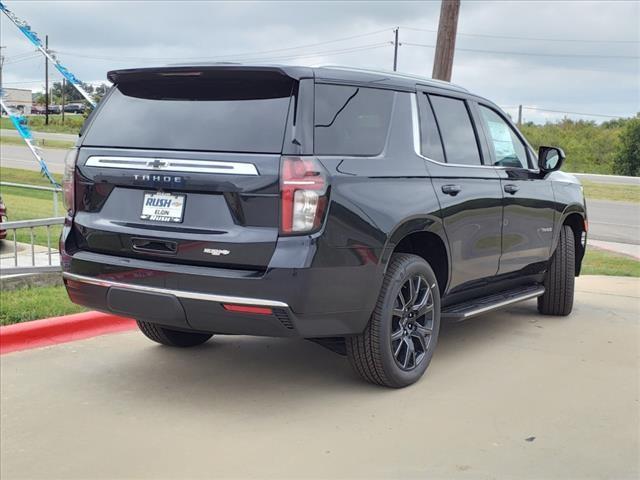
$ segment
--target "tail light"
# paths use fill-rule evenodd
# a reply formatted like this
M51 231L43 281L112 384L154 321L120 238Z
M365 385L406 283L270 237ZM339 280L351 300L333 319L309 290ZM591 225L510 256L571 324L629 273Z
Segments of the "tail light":
M318 160L312 157L288 157L282 157L280 179L281 201L281 233L286 234L293 234L310 233L317 230L321 227L327 205L328 183L326 172Z
M75 174L75 169L78 152L78 148L72 148L65 157L65 163L62 188L63 188L63 193L64 205L69 215L73 215L75 208L75 184L74 180Z

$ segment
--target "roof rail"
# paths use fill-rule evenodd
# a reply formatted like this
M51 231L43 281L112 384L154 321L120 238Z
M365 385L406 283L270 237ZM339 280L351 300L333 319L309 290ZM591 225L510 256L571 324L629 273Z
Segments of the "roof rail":
M387 76L417 81L417 83L427 83L460 90L468 93L467 89L459 85L444 81L421 76L418 75L402 73L391 71L381 69L381 70L335 65L319 65L317 68L333 69L338 70L377 74L389 75Z

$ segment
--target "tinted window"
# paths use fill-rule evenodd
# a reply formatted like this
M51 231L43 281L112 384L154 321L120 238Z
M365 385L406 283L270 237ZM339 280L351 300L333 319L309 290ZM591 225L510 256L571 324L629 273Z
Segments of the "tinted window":
M203 78L199 79L171 79L153 80L118 85L100 108L83 141L83 145L145 148L274 153L281 153L292 86L291 80L244 79L240 78L219 80Z
M437 124L430 104L426 95L422 95L420 106L420 119L421 141L421 151L422 155L430 159L440 162L445 162L443 149Z
M438 96L429 96L438 124L442 138L447 162L456 164L477 165L481 164L480 155L473 126L465 102L462 100Z
M499 166L505 166L522 168L526 168L528 164L526 150L525 146L512 129L503 118L494 111L484 106L480 106L480 110L487 125L488 133L490 141L490 145L495 155L494 165Z
M333 155L367 155L372 156L381 153L385 145L389 126L394 95L394 91L358 87L317 84L315 88L315 115L314 142L316 154Z

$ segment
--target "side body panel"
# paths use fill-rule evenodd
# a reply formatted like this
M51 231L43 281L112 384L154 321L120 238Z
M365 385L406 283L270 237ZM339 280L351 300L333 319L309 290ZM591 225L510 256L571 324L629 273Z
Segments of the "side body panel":
M527 157L522 159L524 168L512 166L496 166L495 170L500 178L503 202L502 251L498 276L521 271L524 275L543 272L550 257L555 221L554 195L551 183L534 166L535 159L531 149L514 124L494 106L481 101L474 103L474 114L482 132L482 141L486 143L487 158L486 163L490 165L501 165L501 159L496 158L496 149L490 126L480 110L493 111L497 122L501 121L502 131L498 133L497 145L502 145L503 155L517 155L510 145L520 144L522 153ZM511 128L511 134L501 138L499 133L505 134ZM505 143L507 152L503 151Z
M440 213L448 241L450 256L450 273L449 286L445 294L451 294L487 284L497 273L501 254L502 232L503 199L499 176L494 168L479 164L482 158L487 157L486 145L481 142L479 129L475 125L476 139L478 146L478 165L464 165L438 162L428 158L424 159L441 207ZM420 89L417 94L417 103L421 113L425 118L430 108L427 94L443 95L470 102L470 98L464 93L453 94L432 89ZM423 125L422 134L440 138L439 127L426 132ZM472 123L476 123L476 119L471 116Z
M546 180L538 173L521 169L500 169L499 172L503 189L514 186L518 189L513 194L505 190L504 197L503 230L502 253L499 272L500 275L523 270L531 273L543 271L552 252L552 243L556 218L554 196L551 182Z

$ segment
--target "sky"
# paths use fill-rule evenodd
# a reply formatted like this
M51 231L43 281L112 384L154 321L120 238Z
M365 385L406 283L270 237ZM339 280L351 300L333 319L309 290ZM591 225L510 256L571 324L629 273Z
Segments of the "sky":
M398 71L431 77L441 1L413 2L301 2L81 1L47 1L3 0L7 7L30 24L43 40L48 33L50 48L56 52L61 62L83 81L91 83L107 82L105 73L111 69L201 61L249 61L306 65L340 65L389 70L393 67L393 28L399 27ZM523 105L524 121L540 122L560 119L568 113L569 118L603 121L613 116L632 116L640 111L640 1L482 1L462 0L461 4L452 82L490 99L514 116L518 105ZM0 43L5 59L3 77L4 87L44 89L44 60L3 14L0 25ZM51 75L54 82L62 79L55 70Z

